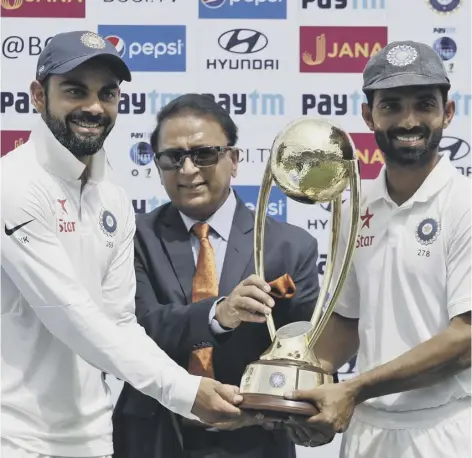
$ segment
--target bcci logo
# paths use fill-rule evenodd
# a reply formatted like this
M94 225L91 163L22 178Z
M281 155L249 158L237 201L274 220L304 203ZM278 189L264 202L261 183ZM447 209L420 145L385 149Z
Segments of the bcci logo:
M461 6L463 0L427 0L435 12L445 15L449 14L453 12Z
M417 51L413 47L406 45L397 45L390 50L387 55L387 60L391 65L396 66L402 67L408 65L412 63L417 59L418 55Z
M276 372L271 374L269 382L272 387L275 388L280 388L284 386L285 384L285 375L280 372Z
M102 231L106 236L112 237L116 235L117 227L117 222L116 218L110 211L102 209L100 213L99 222Z
M427 218L420 222L417 228L416 233L416 238L419 243L423 245L429 245L433 243L437 238L440 233L441 228L440 224L436 219L432 218Z

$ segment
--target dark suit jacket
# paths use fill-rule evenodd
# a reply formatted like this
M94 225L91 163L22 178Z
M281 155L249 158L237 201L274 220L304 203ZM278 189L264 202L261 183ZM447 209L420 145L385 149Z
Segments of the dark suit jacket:
M216 297L191 304L191 289L195 267L189 235L177 209L170 202L147 214L138 215L135 242L135 261L137 285L136 300L136 314L139 322L153 339L168 355L186 369L190 353L197 344L210 342L214 347L214 363L215 378L221 382L239 386L246 364L256 360L271 344L266 324L244 323L228 334L215 337L209 326L209 313ZM310 320L319 291L317 263L317 241L303 229L267 218L265 235L265 279L269 282L288 272L296 286L296 295L291 299L277 300L273 313L277 328L290 322ZM182 458L191 456L183 452L175 424L177 418L156 401L125 384L114 413L114 436L115 458ZM208 432L201 428L196 429L201 444L196 447L203 448L202 457L287 458L295 457L295 448L284 431L267 432L260 427L248 427L229 432ZM237 197L237 206L229 238L219 286L219 296L227 296L237 284L254 272L253 241L254 213Z

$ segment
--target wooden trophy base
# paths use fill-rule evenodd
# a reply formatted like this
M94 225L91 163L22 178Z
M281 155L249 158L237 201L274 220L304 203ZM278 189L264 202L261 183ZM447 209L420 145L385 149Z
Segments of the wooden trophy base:
M244 410L253 410L273 418L285 419L292 415L310 417L315 415L319 412L311 403L301 401L288 400L284 398L284 393L296 390L310 390L326 383L332 383L332 377L326 373L319 367L300 362L285 360L260 360L248 365L242 379L240 390L243 400L239 407Z
M251 394L243 394L243 402L237 406L244 410L253 410L264 415L264 417L270 417L284 420L293 415L297 416L310 417L318 414L318 410L310 403L302 401L294 401L285 399L278 396L263 394Z

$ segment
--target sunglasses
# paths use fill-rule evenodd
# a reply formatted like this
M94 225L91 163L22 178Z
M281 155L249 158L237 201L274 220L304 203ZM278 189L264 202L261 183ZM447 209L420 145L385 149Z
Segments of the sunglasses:
M202 146L186 150L178 148L172 148L156 153L156 160L161 170L167 171L180 169L183 165L186 157L189 157L195 166L199 168L213 166L217 164L220 156L228 151L234 150L235 148L227 146Z

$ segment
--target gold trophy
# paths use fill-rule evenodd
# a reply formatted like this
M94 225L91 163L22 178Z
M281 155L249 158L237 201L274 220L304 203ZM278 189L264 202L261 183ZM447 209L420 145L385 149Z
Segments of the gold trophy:
M286 400L283 396L286 391L312 389L326 383L333 383L333 377L323 370L313 350L331 315L348 273L359 228L360 208L360 176L354 145L349 135L339 127L322 118L303 117L288 124L275 138L259 192L255 216L254 253L255 259L255 274L264 279L263 249L266 214L271 187L274 180L287 197L299 202L310 204L332 202L332 211L330 239L324 278L311 321L291 323L282 327L276 331L272 315L267 316L267 323L272 343L269 349L257 361L247 365L241 381L240 391L244 399L240 407L283 419L290 415L312 416L317 413L316 408L307 402ZM350 186L350 225L348 241L338 279L335 284L331 286L340 233L342 194ZM331 296L326 304L329 290Z

